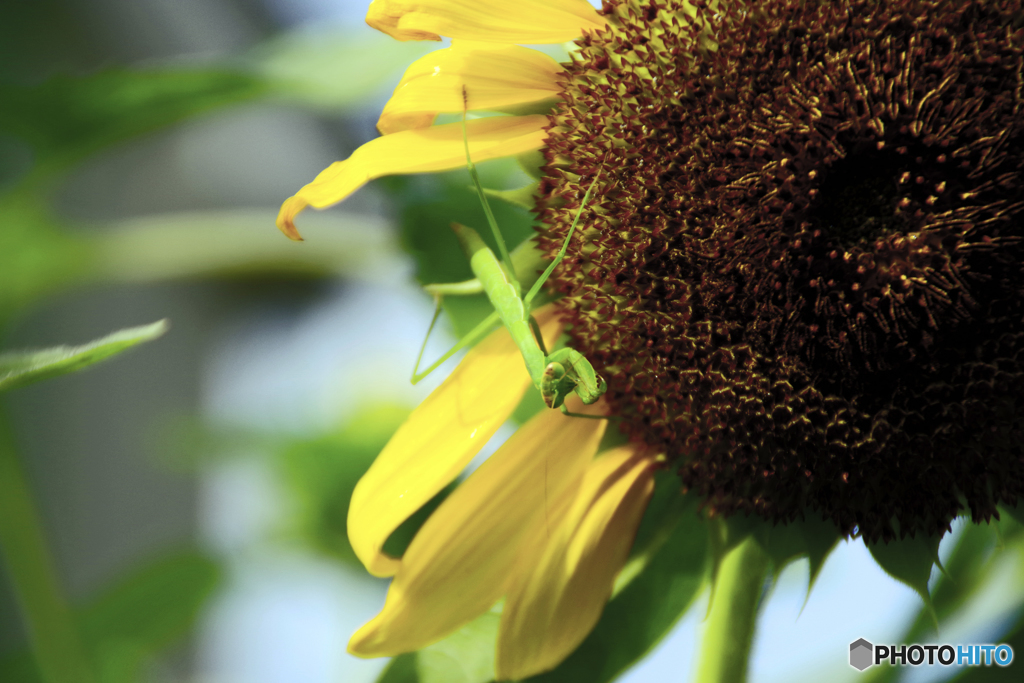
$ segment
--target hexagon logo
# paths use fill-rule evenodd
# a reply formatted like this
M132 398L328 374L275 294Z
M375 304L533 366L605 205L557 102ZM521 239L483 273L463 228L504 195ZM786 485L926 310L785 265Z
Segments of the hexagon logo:
M859 671L863 671L873 665L873 645L865 639L861 638L850 644L849 664Z

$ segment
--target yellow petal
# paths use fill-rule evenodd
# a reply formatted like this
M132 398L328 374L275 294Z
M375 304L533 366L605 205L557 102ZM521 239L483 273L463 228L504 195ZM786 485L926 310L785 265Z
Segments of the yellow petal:
M277 221L278 227L292 239L299 238L294 223L295 216L307 206L323 208L340 202L368 181L387 175L443 171L467 165L462 122L406 131L380 137L359 147L347 160L333 163L282 205ZM478 163L489 159L520 154L543 147L546 136L547 117L540 115L527 116L506 116L478 119L466 123L471 159Z
M348 516L348 532L351 545L369 572L379 577L395 574L399 562L382 551L383 544L398 526L455 478L514 410L530 382L522 357L505 328L499 328L470 351L450 376L419 405L393 436L353 491ZM562 330L552 305L534 312L546 344L553 344Z
M537 566L525 572L507 594L499 632L496 666L499 680L524 678L553 668L574 650L596 624L612 590L614 579L627 558L637 529L653 490L652 461L628 445L608 452L594 460L580 485L573 507L563 521Z
M391 584L383 611L354 635L349 644L349 651L360 656L384 656L414 650L436 641L490 608L505 592L526 531L534 526L533 520L543 516L546 502L571 497L603 435L606 421L566 417L556 410L545 410L519 429L512 438L464 482L429 518L410 545Z
M385 107L377 125L381 133L388 134L411 128L430 126L439 112L461 112L465 109L491 111L554 99L561 90L557 80L564 70L555 60L538 51L516 46L491 44L459 40L453 42L450 48L435 51L419 59L410 66Z
M399 40L439 40L439 36L512 44L560 43L573 40L581 36L584 30L595 30L605 27L605 19L585 0L375 0L369 6L366 20L369 25Z

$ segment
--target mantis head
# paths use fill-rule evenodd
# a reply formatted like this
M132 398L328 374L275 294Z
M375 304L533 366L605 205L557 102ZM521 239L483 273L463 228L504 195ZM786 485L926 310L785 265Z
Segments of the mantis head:
M605 392L607 387L605 381L595 371L592 366L583 355L573 349L565 348L550 355L542 377L540 390L546 405L552 408L560 408L568 395L575 391L584 404L591 404L598 400Z
M563 365L558 362L549 362L545 368L542 376L540 389L543 400L549 408L557 408L561 407L565 399L576 387L576 382L568 376Z

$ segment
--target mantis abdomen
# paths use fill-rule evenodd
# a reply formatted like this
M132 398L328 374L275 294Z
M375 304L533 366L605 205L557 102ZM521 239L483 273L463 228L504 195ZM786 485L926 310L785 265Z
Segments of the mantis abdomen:
M546 358L535 337L529 321L529 314L524 304L518 281L507 272L505 267L474 230L454 222L452 227L469 258L471 268L496 311L521 352L531 379L539 388L545 370Z

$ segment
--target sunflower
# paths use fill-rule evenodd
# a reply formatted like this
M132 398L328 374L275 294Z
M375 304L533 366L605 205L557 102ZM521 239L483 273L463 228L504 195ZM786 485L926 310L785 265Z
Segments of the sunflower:
M438 113L483 110L509 113L467 122L469 149L475 161L542 150L545 162L537 192L540 250L552 256L564 239L584 192L580 180L601 174L598 192L551 283L572 342L608 381L604 412L617 417L632 446L594 458L561 504L551 495L539 508L564 531L538 534L539 516L519 547L531 563L505 569L467 613L443 622L445 633L504 596L498 675L516 678L554 666L591 628L641 512L650 470L657 461L674 469L711 515L753 514L774 524L815 517L871 542L942 533L959 513L984 521L1024 495L1024 125L1024 17L1019 0L841 0L823 1L607 0L599 13L582 1L375 0L366 21L400 40L452 38L452 44L412 65L380 117L380 137L327 169L283 205L277 225L295 239L295 214L339 202L369 180L383 175L453 169L465 165L462 124L433 125ZM353 535L370 534L360 555L371 572L396 575L384 612L353 638L353 651L377 655L407 650L444 635L438 630L418 638L456 588L437 591L434 579L400 579L435 564L475 587L477 575L466 562L438 560L464 546L459 524L480 522L457 512L476 487L471 476L424 526L426 550L394 559L380 555L380 545L394 526L452 479L469 457L442 456L421 447L420 426L395 436L396 465L367 476L364 497L392 485L391 501L420 492L377 528L367 521L388 503L350 518ZM612 469L627 492L607 503L605 534L583 545L618 544L614 561L582 560L569 537L594 505L587 482ZM475 349L438 396L492 380L506 402L493 421L506 418L523 390L479 368ZM519 431L546 430L538 444L574 433L573 443L596 441L598 428L544 413ZM574 40L578 49L566 65L517 45ZM523 472L543 458L516 451L520 433L494 457L518 458ZM473 439L443 426L451 445L474 452ZM581 604L566 603L574 585L596 587ZM555 313L545 313L545 334L558 335ZM507 373L522 369L509 349ZM383 628L406 623L409 637Z
M495 664L499 679L519 679L551 668L571 653L597 622L651 495L657 457L640 443L598 452L607 421L565 417L558 411L547 411L527 422L432 513L400 560L384 554L383 545L394 529L453 481L511 413L531 384L518 351L507 332L501 328L471 350L448 379L420 405L397 432L356 487L350 506L349 535L354 550L372 575L393 577L383 611L351 637L349 652L365 657L389 656L418 649L451 633L504 599ZM432 125L438 113L471 110L549 110L559 95L563 67L542 53L507 43L565 42L605 23L586 2L529 2L512 14L498 2L404 4L377 1L370 5L367 22L401 40L453 37L452 46L421 58L409 68L377 123L383 136L361 147L347 160L334 164L283 204L277 225L295 240L294 216L308 205L319 209L339 202L370 179L389 174L447 170L466 166L463 124ZM536 151L544 146L547 115L527 114L469 120L465 134L474 162ZM553 344L563 330L552 306L535 313L547 345Z

